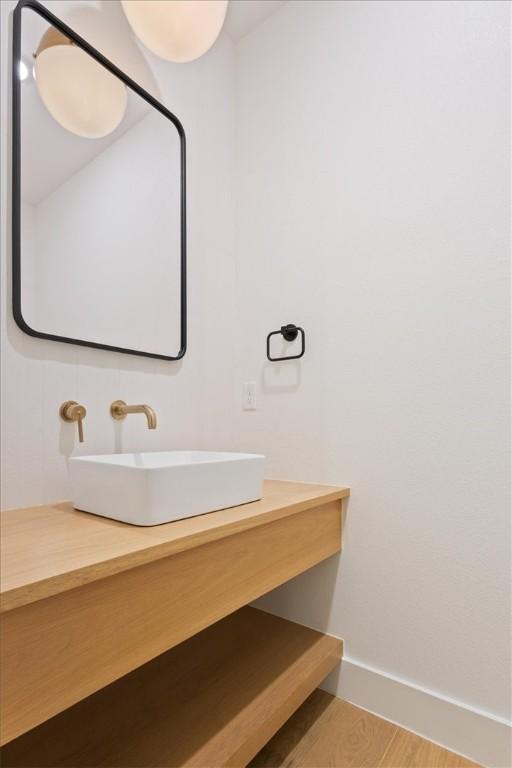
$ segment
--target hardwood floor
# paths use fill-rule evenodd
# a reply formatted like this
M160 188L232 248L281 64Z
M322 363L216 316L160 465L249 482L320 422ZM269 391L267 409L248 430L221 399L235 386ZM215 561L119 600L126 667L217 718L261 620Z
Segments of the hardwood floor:
M329 694L317 689L249 764L251 768L479 768L476 764Z

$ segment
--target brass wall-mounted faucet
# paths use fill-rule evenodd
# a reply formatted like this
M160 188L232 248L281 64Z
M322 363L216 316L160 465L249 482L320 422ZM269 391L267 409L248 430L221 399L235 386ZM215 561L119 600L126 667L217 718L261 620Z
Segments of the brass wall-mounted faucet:
M66 401L60 406L59 413L62 420L69 423L76 422L78 426L78 432L79 442L84 442L83 424L83 420L85 417L87 412L85 407L75 401L69 400Z
M155 412L150 406L144 404L138 405L127 405L123 400L115 400L110 407L110 412L113 418L117 420L124 420L128 414L141 413L146 414L148 429L156 429L157 424L157 420Z

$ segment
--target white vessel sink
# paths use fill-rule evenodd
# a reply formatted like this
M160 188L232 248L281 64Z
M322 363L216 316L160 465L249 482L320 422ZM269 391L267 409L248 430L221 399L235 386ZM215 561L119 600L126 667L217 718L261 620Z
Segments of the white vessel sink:
M252 454L196 451L171 451L74 457L69 460L69 466L73 506L77 509L139 526L156 525L250 502L261 498L265 456Z

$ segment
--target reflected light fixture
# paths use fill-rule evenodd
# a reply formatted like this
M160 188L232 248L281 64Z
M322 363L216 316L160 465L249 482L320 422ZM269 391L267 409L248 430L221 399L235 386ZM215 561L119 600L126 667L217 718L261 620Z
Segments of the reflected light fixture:
M127 94L125 85L88 54L59 31L51 26L43 36L34 57L34 74L38 90L44 105L55 120L68 131L84 138L101 138L115 130L120 123L125 113L127 105Z
M18 70L18 76L20 81L24 81L28 78L29 74L29 70L26 64L23 60L19 59Z
M198 58L208 51L218 37L224 22L229 0L121 0L122 7L130 25L137 36L148 49L160 57L170 61L184 63Z

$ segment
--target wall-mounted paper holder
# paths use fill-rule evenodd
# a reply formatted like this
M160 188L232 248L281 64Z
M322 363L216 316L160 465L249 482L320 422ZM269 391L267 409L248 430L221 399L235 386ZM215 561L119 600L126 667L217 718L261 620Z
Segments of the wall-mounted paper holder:
M267 337L267 359L272 362L297 359L301 358L305 352L305 333L303 329L293 324L282 325L280 329L269 333ZM291 342L296 340L299 334L301 335L301 350L299 354L281 357L272 357L270 351L270 346L271 338L276 335L281 335L286 341Z

